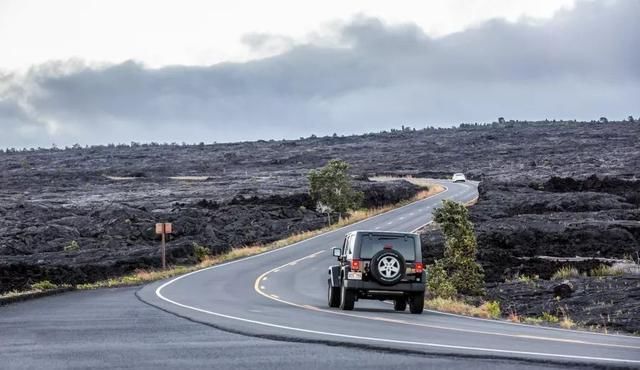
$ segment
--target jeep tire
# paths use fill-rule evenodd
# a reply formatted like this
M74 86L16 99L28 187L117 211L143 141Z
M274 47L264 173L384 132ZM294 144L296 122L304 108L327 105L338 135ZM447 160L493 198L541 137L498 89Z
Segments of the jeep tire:
M409 297L409 309L412 314L420 314L422 313L424 309L424 304L425 294L423 291L422 293L418 293L413 295Z
M383 285L393 285L399 283L404 278L406 270L406 265L404 257L398 251L391 249L384 249L373 255L370 265L370 270L373 277L376 281Z
M340 289L340 303L339 305L340 309L345 310L353 310L355 301L355 292L351 290L347 289L343 283Z
M331 286L331 282L329 279L328 284L328 306L331 307L339 307L340 303L341 296L341 292L339 287L335 287Z
M407 300L405 297L401 297L394 300L394 310L397 311L405 311L406 309L407 304Z

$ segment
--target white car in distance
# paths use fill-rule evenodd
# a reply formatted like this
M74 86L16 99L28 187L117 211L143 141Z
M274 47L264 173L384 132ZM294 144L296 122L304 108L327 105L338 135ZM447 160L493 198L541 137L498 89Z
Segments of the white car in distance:
M455 173L452 177L452 182L465 182L466 180L466 178L464 174L462 173Z

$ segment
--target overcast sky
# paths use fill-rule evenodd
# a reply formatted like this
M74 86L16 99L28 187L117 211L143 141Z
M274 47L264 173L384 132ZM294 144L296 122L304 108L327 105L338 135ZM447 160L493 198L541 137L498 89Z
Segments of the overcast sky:
M0 147L21 147L139 141L219 142L376 131L404 124L419 127L494 120L499 116L516 119L572 118L593 120L603 115L616 118L640 114L640 21L640 0L596 1L551 0L333 1L318 2L237 0L229 3L206 1L12 1L0 0Z

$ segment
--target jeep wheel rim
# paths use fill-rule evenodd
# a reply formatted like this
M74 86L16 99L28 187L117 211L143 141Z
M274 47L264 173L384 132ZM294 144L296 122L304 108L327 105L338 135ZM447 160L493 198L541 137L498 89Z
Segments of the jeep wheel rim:
M377 263L378 270L381 276L385 279L389 279L389 280L394 278L399 274L400 270L400 264L397 258L390 256L385 256Z

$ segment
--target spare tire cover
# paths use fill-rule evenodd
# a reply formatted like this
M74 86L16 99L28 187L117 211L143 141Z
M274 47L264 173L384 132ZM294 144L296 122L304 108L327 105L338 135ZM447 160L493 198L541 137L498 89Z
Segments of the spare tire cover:
M406 269L405 261L401 253L392 249L385 249L378 252L372 257L370 265L370 270L374 279L384 285L392 285L400 282L405 275Z

